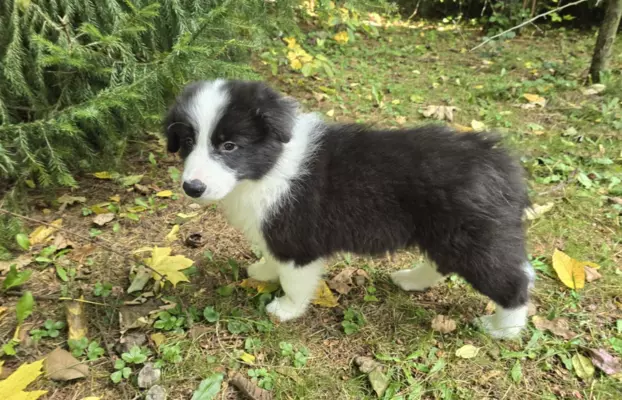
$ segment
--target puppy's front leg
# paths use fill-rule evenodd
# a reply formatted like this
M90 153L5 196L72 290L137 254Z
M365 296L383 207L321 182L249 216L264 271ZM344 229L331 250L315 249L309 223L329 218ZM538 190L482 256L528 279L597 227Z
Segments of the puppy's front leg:
M302 266L298 266L291 262L279 264L278 271L280 283L285 295L274 299L266 308L267 312L279 318L282 322L296 318L303 314L314 296L323 271L323 264L322 260L317 260L309 264Z

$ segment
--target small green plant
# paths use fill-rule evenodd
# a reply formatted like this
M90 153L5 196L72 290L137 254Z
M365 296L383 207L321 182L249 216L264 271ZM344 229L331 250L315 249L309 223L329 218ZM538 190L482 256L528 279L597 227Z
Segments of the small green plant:
M104 283L98 282L94 285L93 291L93 295L97 297L107 297L111 294L112 290L112 284L108 283Z
M142 348L138 346L133 346L129 352L122 353L122 359L126 362L130 364L143 364L147 359L151 352L146 348Z
M261 388L269 391L273 389L276 378L274 372L269 372L264 368L257 369L249 369L248 374L251 379L251 381Z
M182 361L181 350L179 343L174 343L176 344L162 345L160 346L160 350L162 355L162 359L164 362L176 364Z
M377 291L375 287L371 286L370 286L366 288L366 293L364 297L364 301L367 302L377 302L379 301L376 295L375 296L376 291Z
M249 337L247 338L246 338L244 346L245 350L249 353L253 353L257 351L262 346L262 342L260 338L255 338Z
M116 371L110 375L112 382L116 384L120 382L124 379L128 379L132 372L131 368L126 366L125 361L121 359L117 359L115 362L114 367Z
M220 317L220 314L216 311L215 311L214 307L208 306L204 308L203 314L204 318L210 323L214 323L218 321Z
M59 336L60 332L66 325L63 321L54 321L49 319L46 320L42 329L34 329L30 331L31 337L32 335L33 340L38 341L46 337L55 338Z
M32 270L27 270L17 271L16 265L12 264L6 277L3 282L2 287L3 285L3 290L7 290L14 287L17 287L27 282L30 277L32 273Z
M291 343L285 342L280 342L279 346L281 350L281 355L291 359L293 364L296 368L300 368L306 365L308 358L309 353L307 347L302 347L296 350Z
M344 321L342 321L342 326L346 335L356 334L360 329L366 323L364 316L359 311L349 308L344 312Z
M185 316L178 316L174 315L167 311L163 311L158 314L158 320L154 324L154 328L159 330L168 331L172 331L178 333L182 333L186 323Z

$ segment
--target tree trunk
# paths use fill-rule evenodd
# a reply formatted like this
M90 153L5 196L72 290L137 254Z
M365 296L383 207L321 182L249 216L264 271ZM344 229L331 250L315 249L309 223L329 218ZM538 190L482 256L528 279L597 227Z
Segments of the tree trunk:
M590 75L594 84L600 82L600 73L608 69L608 65L611 58L614 43L616 35L622 16L622 0L606 0L605 9L605 16L599 31L597 39L590 69Z

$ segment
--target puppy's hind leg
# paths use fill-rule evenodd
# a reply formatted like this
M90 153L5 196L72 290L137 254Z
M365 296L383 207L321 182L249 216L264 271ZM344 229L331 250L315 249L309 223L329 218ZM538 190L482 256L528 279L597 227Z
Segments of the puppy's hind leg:
M279 264L278 269L278 274L281 286L285 294L284 296L276 298L265 307L267 312L279 318L282 322L300 317L306 310L314 296L319 282L323 272L323 260L317 260L303 266L297 266L292 262Z
M414 268L397 271L391 274L392 281L402 289L408 291L423 291L435 285L444 279L445 275L441 274L430 261L430 262L421 265Z

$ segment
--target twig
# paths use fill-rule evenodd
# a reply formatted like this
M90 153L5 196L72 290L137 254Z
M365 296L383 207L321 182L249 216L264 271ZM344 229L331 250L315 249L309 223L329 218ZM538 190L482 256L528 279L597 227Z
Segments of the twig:
M273 397L271 392L261 388L254 384L248 379L243 376L238 372L234 372L230 374L229 379L230 383L234 386L247 397L253 400L272 400Z
M133 262L137 262L134 258L120 251L116 250L111 246L119 245L101 237L87 237L61 227L58 227L44 221L29 217L6 210L7 209L0 208L0 213L6 214L18 218L35 223L47 226L89 242L94 243L99 241L98 245L111 252ZM158 271L143 263L138 262L139 266L140 264L160 276L161 280L166 277Z
M516 30L522 27L531 23L536 20L548 15L559 11L568 7L580 4L589 0L578 0L578 1L571 3L565 5L538 15L516 26L506 30L494 36L487 39L478 45L472 48L470 51L473 51L493 40L499 37L504 35L509 32Z

